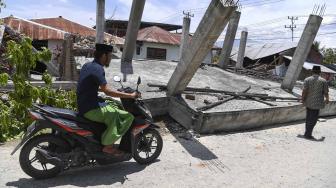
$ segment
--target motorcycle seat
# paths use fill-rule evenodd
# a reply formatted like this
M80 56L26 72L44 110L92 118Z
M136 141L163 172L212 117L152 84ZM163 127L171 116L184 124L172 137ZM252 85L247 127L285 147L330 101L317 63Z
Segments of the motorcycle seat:
M83 129L93 132L93 133L97 138L101 138L100 137L105 130L106 129L106 125L104 123L100 123L91 121L80 115L76 112L72 110L66 109L58 108L47 106L43 106L42 108L57 115L62 118L69 120L71 120L77 122L77 126Z

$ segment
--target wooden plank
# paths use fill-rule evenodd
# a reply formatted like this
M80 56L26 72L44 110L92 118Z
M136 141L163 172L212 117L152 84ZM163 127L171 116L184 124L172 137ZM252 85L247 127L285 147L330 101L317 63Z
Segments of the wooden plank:
M200 92L213 93L219 93L234 96L246 96L259 97L263 97L268 96L267 94L251 93L236 92L221 90L212 89L204 88L199 88L187 87L184 91ZM160 84L156 84L148 83L148 87L157 87L161 89L162 90L166 90L168 86Z
M280 97L270 96L267 94L251 93L235 92L222 90L218 90L205 88L196 88L188 87L184 90L187 92L190 91L192 92L217 93L229 95L239 97L256 97L265 100L289 100L296 101L300 100L299 98L287 97ZM157 87L161 89L159 90L166 90L167 86L165 85L158 84L154 84L148 83L147 85L150 87Z
M247 98L253 100L257 102L265 104L269 106L273 106L271 107L278 106L276 105L271 103L265 102L267 101L263 101L259 99L253 98Z

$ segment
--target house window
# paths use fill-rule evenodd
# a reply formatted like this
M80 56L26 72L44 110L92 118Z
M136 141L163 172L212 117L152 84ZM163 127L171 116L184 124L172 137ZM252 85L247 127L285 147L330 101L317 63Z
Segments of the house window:
M155 59L166 60L167 52L167 50L166 49L156 48L147 48L147 59Z
M141 47L139 46L137 46L136 49L136 55L140 55L141 51Z

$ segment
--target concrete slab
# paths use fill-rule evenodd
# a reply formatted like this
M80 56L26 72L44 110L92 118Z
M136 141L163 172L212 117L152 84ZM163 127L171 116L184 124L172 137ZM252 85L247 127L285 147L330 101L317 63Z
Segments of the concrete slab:
M202 133L211 133L221 131L225 131L242 130L264 126L301 120L305 119L305 108L298 102L287 101L279 102L269 102L278 106L272 107L255 101L247 100L233 100L221 105L207 111L201 112L196 111L197 107L205 106L204 99L214 102L218 100L215 96L197 95L194 101L185 99L185 95L182 95L182 99L172 98L168 99L165 92L154 91L158 88L148 88L147 83L167 84L168 81L177 65L175 62L157 61L133 61L133 65L135 74L129 76L128 81L123 85L134 87L139 75L142 79L142 83L139 88L142 93L143 99L150 107L153 115L163 115L169 113L174 119L187 128L192 128ZM248 77L241 75L237 75L215 67L205 66L204 69L199 68L188 86L202 88L209 87L213 89L219 89L237 92L241 91L251 86L250 93L258 93L281 97L296 97L280 89L280 83ZM107 79L110 86L116 89L120 87L119 83L113 82L113 76L117 75L122 76L119 70L120 64L120 60L112 60L110 67L105 70ZM336 91L331 89L330 94L331 103L321 112L323 116L332 115L336 115ZM300 94L301 90L299 84L294 90L295 94Z

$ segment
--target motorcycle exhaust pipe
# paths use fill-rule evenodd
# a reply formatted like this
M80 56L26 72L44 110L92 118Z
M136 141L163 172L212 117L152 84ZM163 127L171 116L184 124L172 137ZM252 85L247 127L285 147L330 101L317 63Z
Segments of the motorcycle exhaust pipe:
M62 166L60 167L64 168L64 165L61 159L57 157L50 156L48 152L42 149L36 149L36 158L42 163L49 163L56 166Z

